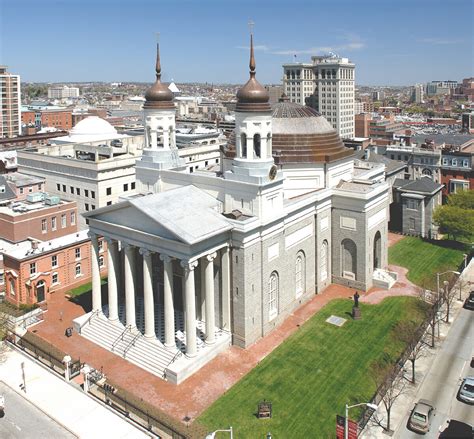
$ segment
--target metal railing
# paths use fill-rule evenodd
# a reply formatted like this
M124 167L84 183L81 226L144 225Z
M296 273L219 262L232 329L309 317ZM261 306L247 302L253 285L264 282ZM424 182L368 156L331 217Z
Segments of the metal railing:
M93 317L98 316L100 312L100 310L94 310L96 311L92 311L91 314L85 322L81 324L79 328L79 332L85 325L89 323L90 324Z
M133 347L138 339L139 338L143 336L140 331L135 336L129 343L125 348L123 354L123 358L125 358L128 351L132 347Z
M114 351L115 348L120 341L123 341L125 335L127 331L131 331L132 326L131 325L127 325L121 333L114 341L112 344L111 349L111 351Z

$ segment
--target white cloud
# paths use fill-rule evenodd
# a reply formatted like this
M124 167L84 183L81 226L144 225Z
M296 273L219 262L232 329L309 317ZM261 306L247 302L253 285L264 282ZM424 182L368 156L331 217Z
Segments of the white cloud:
M423 43L439 45L443 45L458 44L463 42L465 40L459 39L441 38L437 37L433 37L431 38L427 38L419 39L418 42Z

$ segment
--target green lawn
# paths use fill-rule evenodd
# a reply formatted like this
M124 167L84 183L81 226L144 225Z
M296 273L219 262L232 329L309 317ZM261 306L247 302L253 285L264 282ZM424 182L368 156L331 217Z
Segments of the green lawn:
M375 390L375 384L371 376L370 365L383 357L395 361L403 349L402 344L394 339L392 329L399 320L412 320L421 321L423 312L419 300L407 297L386 298L380 305L361 304L362 319L354 322L346 313L351 311L352 303L347 300L332 301L306 323L254 369L202 414L198 421L208 427L210 431L232 425L237 438L264 438L267 432L271 432L274 438L335 438L335 414L343 414L345 403L356 403L370 400ZM258 420L255 416L258 402L264 399L273 402L273 419ZM332 314L349 319L341 328L324 322ZM354 419L359 413L355 410L350 412Z
M451 270L457 270L463 259L463 246L449 241L440 241L433 243L414 237L406 237L389 248L389 263L392 264L405 267L409 269L407 277L411 281L417 285L434 290L436 286L436 273ZM444 277L443 280L448 280Z
M89 282L72 289L66 293L72 298L88 293L92 291L92 282ZM101 279L101 283L102 289L103 291L105 285L107 284L107 278L105 277Z

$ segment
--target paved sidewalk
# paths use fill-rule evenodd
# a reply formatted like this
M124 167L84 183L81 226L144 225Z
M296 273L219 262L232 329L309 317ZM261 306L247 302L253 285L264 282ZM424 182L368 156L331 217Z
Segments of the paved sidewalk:
M79 438L90 439L116 438L121 439L137 439L153 437L138 429L81 391L41 366L24 354L13 349L9 348L4 362L0 363L0 374L2 381L54 420ZM26 388L26 392L21 391L20 386L23 382L21 368L21 363L24 363ZM8 410L8 399L6 405L6 413Z
M402 438L407 435L403 432L410 433L405 428L407 417L407 412L413 408L414 404L418 398L417 395L425 380L430 373L436 357L440 351L454 321L459 314L464 302L455 300L450 313L450 324L446 324L443 320L439 326L439 331L440 337L435 340L435 348L427 348L424 356L416 361L416 385L408 384L407 391L395 401L391 413L391 428L395 433L394 437L398 437ZM464 300L474 284L474 259L472 259L469 265L463 272L461 276L462 285L464 286L462 294ZM360 435L359 439L370 439L387 438L389 437L380 426L371 425L371 420L368 425ZM383 403L380 403L377 412L378 419L383 419L385 426L386 414ZM408 361L404 366L406 373L407 379L411 379L411 362ZM457 284L452 288L459 288ZM471 286L467 283L471 281ZM435 329L437 334L438 328Z

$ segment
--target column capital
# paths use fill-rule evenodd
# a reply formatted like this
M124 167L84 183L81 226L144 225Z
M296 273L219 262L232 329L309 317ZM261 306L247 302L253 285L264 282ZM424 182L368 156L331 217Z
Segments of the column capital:
M142 256L146 257L150 256L153 252L151 250L144 248L139 248L139 252Z
M192 271L198 266L198 262L197 260L189 262L191 261L188 260L181 260L180 263L181 267L188 271Z
M206 257L207 261L212 262L217 256L217 252L213 252L213 253L206 255Z
M159 259L162 261L167 263L172 261L170 260L174 259L173 258L165 254L161 253L160 252Z
M111 245L118 242L114 239L109 237L105 237L104 239L107 243L109 247Z
M125 241L121 241L122 248L126 251L133 250L136 246Z

